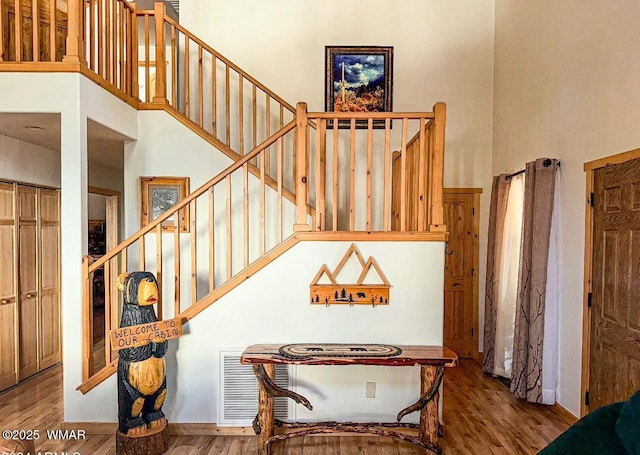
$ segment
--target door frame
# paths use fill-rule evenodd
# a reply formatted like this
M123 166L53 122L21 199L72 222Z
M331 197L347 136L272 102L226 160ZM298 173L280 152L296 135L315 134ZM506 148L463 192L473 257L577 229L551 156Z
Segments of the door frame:
M119 242L120 211L119 202L122 193L117 191L99 187L89 186L88 189L88 193L98 194L106 197L106 220L105 218L107 234L105 246L107 251L109 251L117 246Z
M640 148L584 163L584 171L586 172L585 217L584 272L583 301L583 322L581 391L582 395L580 410L581 417L589 413L589 407L586 403L586 395L589 391L590 373L591 329L592 314L589 305L589 296L592 291L593 271L594 225L594 208L591 204L591 195L594 191L595 171L609 165L621 164L628 161L640 158Z
M479 348L479 301L479 259L480 203L480 197L483 191L483 188L443 188L443 196L445 193L454 194L473 194L473 207L474 211L473 222L473 301L473 332L472 339L473 345L472 358L476 360L481 360Z

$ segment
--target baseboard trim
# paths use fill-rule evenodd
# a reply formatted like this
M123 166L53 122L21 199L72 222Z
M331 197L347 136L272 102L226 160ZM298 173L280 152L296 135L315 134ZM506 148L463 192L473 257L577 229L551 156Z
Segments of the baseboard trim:
M201 423L187 423L175 424L169 423L169 432L171 435L190 436L212 436L216 435L227 436L253 436L254 434L252 427L220 427L215 424ZM64 422L61 429L70 430L82 430L88 435L115 435L117 428L117 423L113 422Z
M552 409L567 423L571 425L578 421L578 418L565 408L556 402L556 403L552 405Z

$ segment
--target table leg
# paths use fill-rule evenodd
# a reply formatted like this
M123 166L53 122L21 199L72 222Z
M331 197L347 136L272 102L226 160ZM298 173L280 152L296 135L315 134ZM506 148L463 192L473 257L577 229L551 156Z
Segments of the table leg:
M267 440L274 434L274 416L273 399L261 382L259 382L259 393L258 416L258 420L261 430L260 434L258 434L258 455L270 455L271 451L271 446L266 444ZM273 380L275 377L275 366L272 364L264 364L264 369L268 377Z
M419 435L421 440L434 446L438 447L439 418L438 411L439 391L435 391L433 397L420 411ZM421 366L421 396L424 396L434 385L438 388L440 384L434 384L438 375L438 368L444 368L427 365Z

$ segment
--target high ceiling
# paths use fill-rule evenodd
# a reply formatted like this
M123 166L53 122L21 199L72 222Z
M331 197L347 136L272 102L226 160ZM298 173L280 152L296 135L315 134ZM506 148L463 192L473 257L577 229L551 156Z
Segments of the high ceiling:
M59 113L1 113L0 118L0 134L39 146L59 154L61 150L61 117ZM124 166L124 142L131 139L89 119L87 126L88 159L91 163L116 169L122 170Z

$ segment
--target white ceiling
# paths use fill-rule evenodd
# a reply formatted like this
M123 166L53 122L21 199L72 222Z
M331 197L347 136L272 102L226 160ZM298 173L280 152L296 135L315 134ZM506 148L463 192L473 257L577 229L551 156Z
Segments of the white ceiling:
M61 150L61 117L59 113L0 113L0 135L7 136L48 149L59 154ZM88 160L95 164L122 170L124 166L124 143L131 139L89 119L87 125Z

